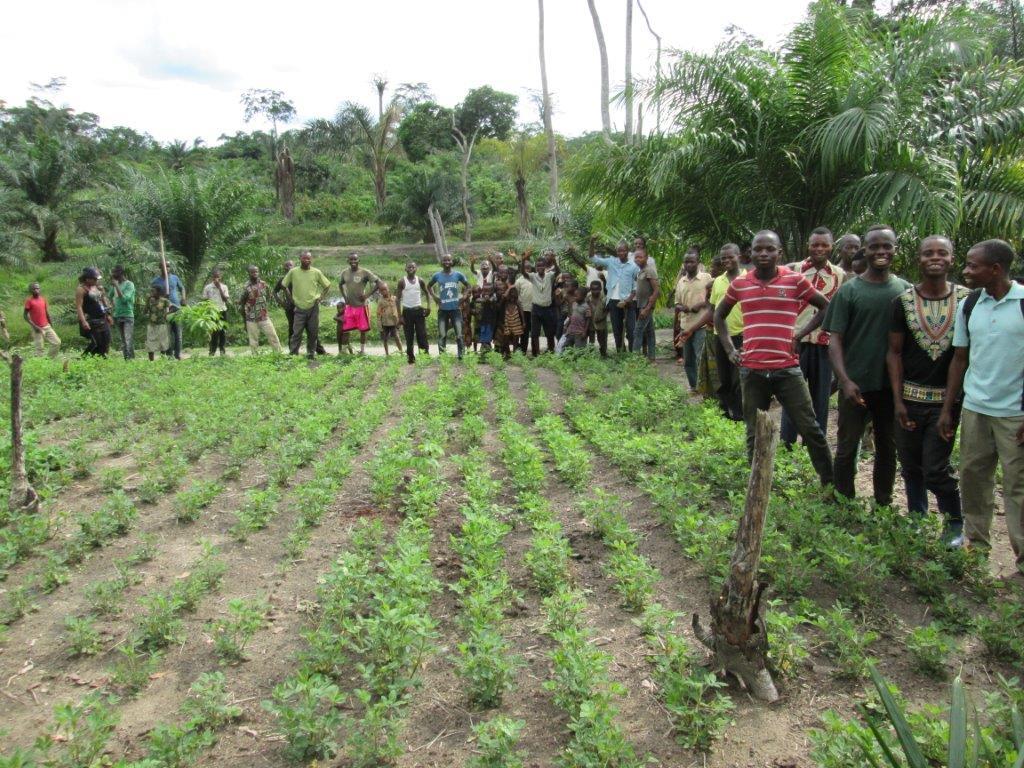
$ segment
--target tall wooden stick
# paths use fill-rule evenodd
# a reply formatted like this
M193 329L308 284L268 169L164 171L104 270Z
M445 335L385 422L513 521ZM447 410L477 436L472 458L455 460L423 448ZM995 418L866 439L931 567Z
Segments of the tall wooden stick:
M769 501L779 430L766 411L758 411L752 464L744 512L739 524L728 577L719 596L711 602L711 626L709 631L702 628L698 613L693 613L693 629L699 640L715 653L715 665L738 676L756 699L769 703L778 700L778 694L766 663L768 641L766 629L761 612L761 598L767 583L757 581L766 513Z
M162 228L162 221L158 220L159 241L162 270L165 281L165 288L169 296L170 293L169 272L165 254L164 238Z
M38 494L28 480L25 465L22 425L21 398L22 368L22 357L16 353L11 356L11 443L12 449L11 472L11 487L8 504L9 510L13 513L36 513L40 504Z

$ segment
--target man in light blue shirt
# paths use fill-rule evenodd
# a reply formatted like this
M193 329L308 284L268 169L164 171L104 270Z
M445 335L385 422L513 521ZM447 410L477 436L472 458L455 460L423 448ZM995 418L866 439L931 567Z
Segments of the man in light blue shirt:
M1024 574L1024 373L1024 287L1011 281L1010 275L1016 255L1009 244L1000 240L987 240L972 247L967 255L963 278L975 290L958 305L953 344L955 351L949 370L945 402L937 426L944 440L954 439L954 405L964 387L960 465L965 537L971 547L986 551L991 548L989 535L994 509L995 472L997 463L1002 464L1005 517L1017 568Z
M430 295L438 305L439 351L443 352L446 347L446 340L448 328L454 328L457 347L457 357L461 360L464 354L463 321L460 308L463 287L468 288L470 283L461 272L453 270L453 258L447 254L441 258L442 270L433 275L427 285ZM433 286L438 286L439 293Z
M169 301L170 306L168 319L171 336L171 349L167 351L177 359L181 359L182 341L182 331L180 325L175 321L174 314L186 303L187 299L185 288L180 278L170 271L167 279L160 275L151 281L151 287L160 287ZM168 270L173 269L173 265L167 261Z
M635 293L636 279L641 269L629 257L629 250L625 241L620 241L616 249L616 257L595 256L595 240L591 237L590 246L590 261L593 265L605 268L608 316L611 320L616 352L621 352L625 344L631 352L633 348L633 338L636 321Z

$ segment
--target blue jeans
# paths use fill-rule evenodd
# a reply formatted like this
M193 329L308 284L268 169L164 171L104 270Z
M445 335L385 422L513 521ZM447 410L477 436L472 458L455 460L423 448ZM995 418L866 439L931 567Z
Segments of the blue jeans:
M438 315L439 347L439 351L444 351L446 347L446 339L447 333L450 327L454 328L456 338L458 358L462 359L464 351L463 328L463 321L460 309L440 309Z
M632 351L642 354L646 354L649 360L655 361L655 330L653 318L653 313L644 318L638 316L635 322L632 347Z
M706 328L701 328L693 332L682 347L682 351L684 359L684 368L690 388L692 389L697 386L698 374L698 366L703 350L706 334Z
M134 317L123 317L121 318L115 318L114 322L118 330L122 344L123 355L125 360L133 359L135 355L134 350Z
M815 416L822 433L827 435L828 416L833 374L828 355L828 346L808 343L802 343L799 358L800 368L804 377L807 381ZM788 446L792 446L797 440L797 428L787 411L783 410L781 425L781 441Z

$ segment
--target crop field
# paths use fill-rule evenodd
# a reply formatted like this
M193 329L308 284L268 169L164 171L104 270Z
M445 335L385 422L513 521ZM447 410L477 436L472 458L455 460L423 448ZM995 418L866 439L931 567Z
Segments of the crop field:
M26 361L23 398L30 479L44 499L37 516L0 516L0 767L325 766L753 766L882 766L907 732L915 739L923 765L947 765L951 685L966 696L970 754L983 766L1013 766L1024 742L1024 590L991 575L989 563L941 545L939 526L912 521L901 511L826 500L803 451L778 454L761 566L768 588L767 637L780 702L760 705L733 678L718 673L690 626L692 613L705 619L727 571L748 477L743 430L689 396L679 382L638 359L543 357L537 360L423 358L414 365L371 357L315 363L267 355L131 364L107 361ZM893 730L885 713L892 701L906 715ZM874 669L891 684L882 697L871 683Z

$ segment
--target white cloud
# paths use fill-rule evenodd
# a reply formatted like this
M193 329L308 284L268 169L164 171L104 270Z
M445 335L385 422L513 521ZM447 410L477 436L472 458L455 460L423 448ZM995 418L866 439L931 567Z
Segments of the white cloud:
M43 4L16 4L7 9L0 37L0 99L17 104L31 95L27 84L63 74L68 84L61 98L77 108L98 113L104 125L125 124L164 141L202 137L211 143L220 135L246 129L238 96L247 87L279 88L296 103L299 124L311 118L332 115L345 99L374 104L371 75L383 72L392 83L427 82L441 103L453 105L471 88L485 84L519 95L522 120L537 121L536 111L527 94L540 86L537 50L537 5L535 0L440 0L432 4L411 0L342 1L330 4L299 0L284 4L261 1L244 4L191 0L97 0L87 3L60 0ZM555 130L572 136L600 126L598 58L593 29L585 0L545 0L549 84L555 96ZM666 48L709 50L723 38L726 26L734 24L772 44L804 14L807 0L723 0L715 4L671 0L642 0ZM609 51L613 90L622 86L624 65L624 3L620 0L597 0ZM634 75L641 78L653 71L655 45L638 10L634 11ZM46 47L24 29L50 29ZM622 125L622 111L613 108L613 122Z

